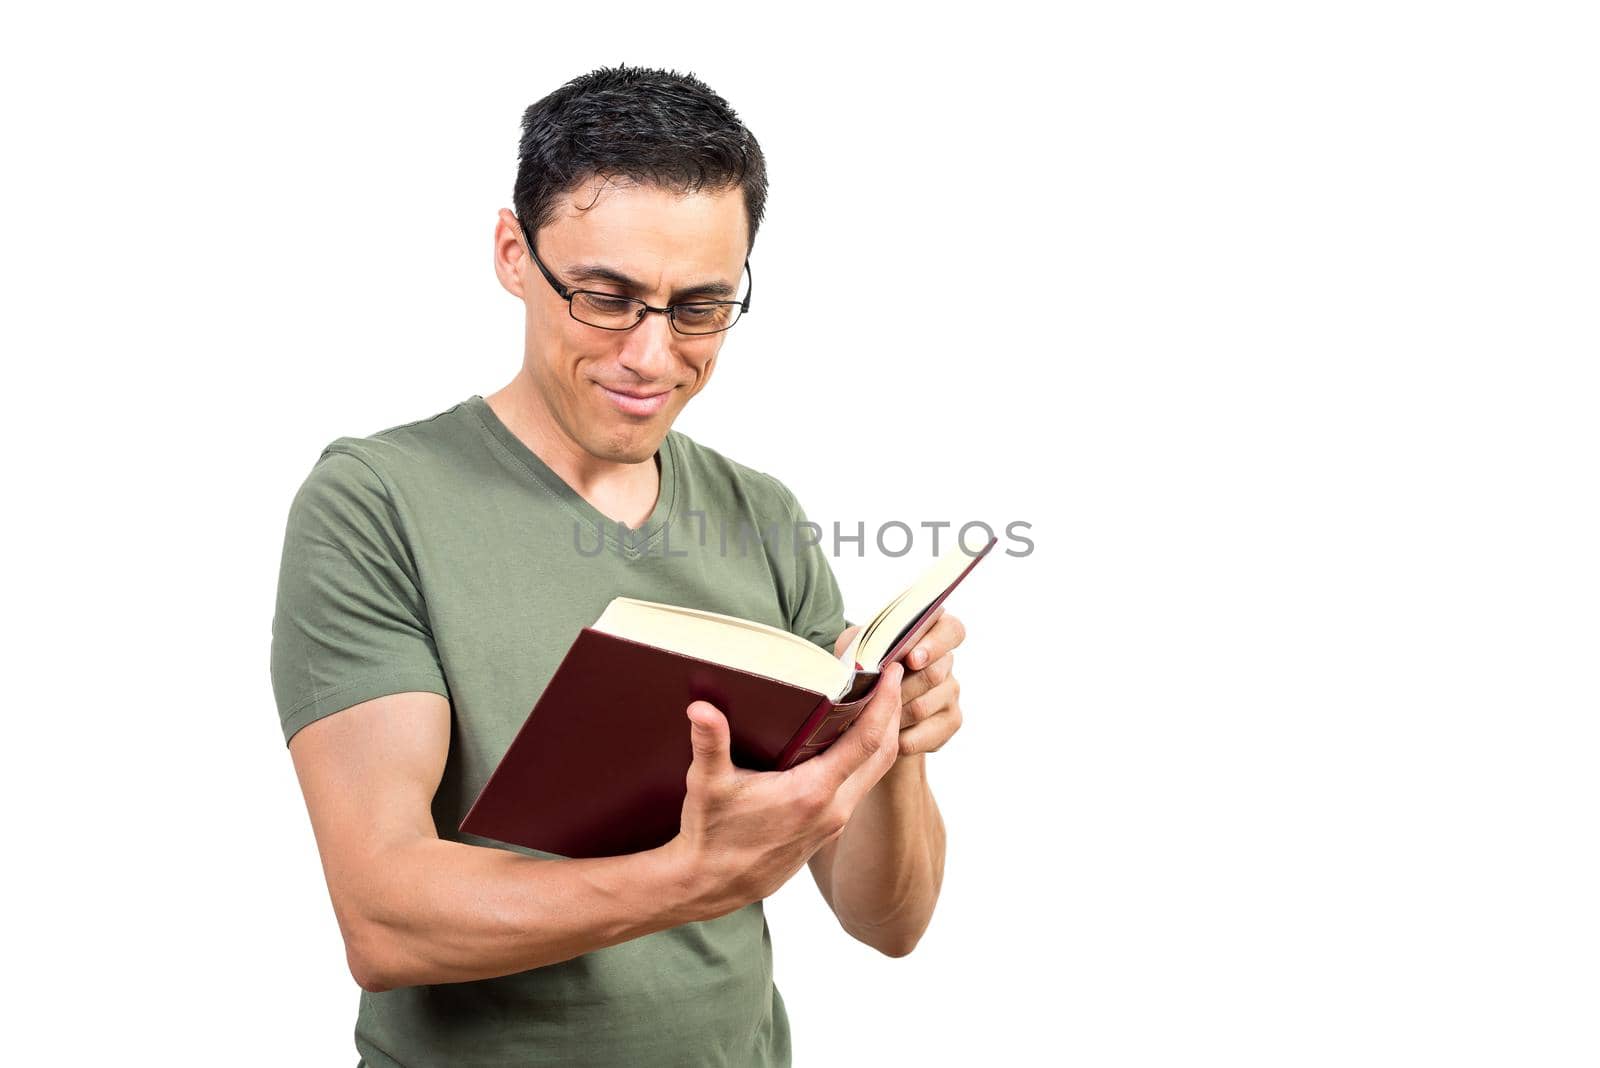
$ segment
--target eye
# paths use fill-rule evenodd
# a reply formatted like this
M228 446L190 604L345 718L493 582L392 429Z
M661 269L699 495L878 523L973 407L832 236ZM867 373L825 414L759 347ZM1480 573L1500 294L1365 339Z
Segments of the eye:
M708 302L679 306L679 318L698 324L712 324L728 320L736 309L736 305L724 302Z

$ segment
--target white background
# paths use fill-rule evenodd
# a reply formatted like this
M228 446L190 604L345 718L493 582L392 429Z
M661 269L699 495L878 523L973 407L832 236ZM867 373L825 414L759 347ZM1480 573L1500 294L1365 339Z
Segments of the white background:
M618 61L696 72L736 108L766 149L773 191L752 258L760 294L679 429L788 483L818 522L1029 521L1032 555L994 555L950 603L971 632L956 661L967 725L928 768L950 834L946 884L931 930L910 957L889 960L840 933L804 872L767 905L799 1064L1593 1065L1600 1056L1597 908L1597 274L1596 35L1573 4L1152 4L1039 9L992 3L975 12L515 5L466 9L63 6L10 15L0 36L7 578L5 1050L13 1063L352 1064L356 1000L268 684L269 627L282 529L291 496L325 442L420 417L508 381L521 359L521 310L490 272L494 213L510 204L521 110L571 77ZM928 558L926 540L907 558L844 555L834 565L853 613L869 609Z

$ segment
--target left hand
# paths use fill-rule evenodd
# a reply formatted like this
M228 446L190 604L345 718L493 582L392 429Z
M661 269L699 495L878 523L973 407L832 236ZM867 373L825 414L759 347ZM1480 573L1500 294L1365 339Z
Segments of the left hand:
M965 627L941 605L936 611L933 624L907 655L901 658L906 671L901 682L901 709L899 743L899 756L907 756L939 750L961 727L962 715L959 703L960 684L953 675L953 651L965 638ZM848 628L836 638L835 655L840 655L859 629L858 625Z

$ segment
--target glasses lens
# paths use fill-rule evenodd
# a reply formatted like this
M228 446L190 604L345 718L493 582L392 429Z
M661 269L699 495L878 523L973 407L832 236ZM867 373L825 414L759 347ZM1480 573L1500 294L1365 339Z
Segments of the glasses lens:
M607 329L627 329L637 321L644 306L642 302L622 297L590 292L574 293L571 305L573 316L583 323Z
M678 305L675 310L674 325L680 332L688 334L714 333L729 329L739 318L742 309L740 303L691 303Z

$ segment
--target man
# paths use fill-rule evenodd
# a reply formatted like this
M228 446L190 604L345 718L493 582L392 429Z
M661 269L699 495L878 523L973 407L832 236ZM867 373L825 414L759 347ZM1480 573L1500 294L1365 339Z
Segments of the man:
M272 675L283 728L305 797L360 1002L355 1041L363 1064L788 1065L790 1037L761 903L805 863L845 931L893 957L910 952L929 922L942 878L945 833L922 764L961 724L951 652L964 636L958 620L943 613L905 666L890 665L860 721L830 750L787 772L757 773L734 767L722 711L701 700L684 709L693 755L678 837L661 848L621 857L569 860L461 835L457 826L578 631L617 594L697 606L771 624L838 652L854 633L821 547L791 538L740 552L709 529L794 530L805 515L788 487L670 429L675 417L708 384L729 330L749 304L738 289L764 206L766 179L760 147L723 100L691 76L622 67L580 76L526 111L514 203L495 226L495 273L527 309L523 368L504 389L367 438L339 438L323 452L291 506L273 629Z

